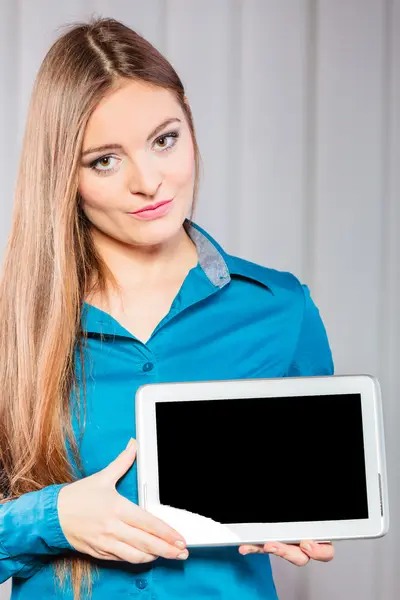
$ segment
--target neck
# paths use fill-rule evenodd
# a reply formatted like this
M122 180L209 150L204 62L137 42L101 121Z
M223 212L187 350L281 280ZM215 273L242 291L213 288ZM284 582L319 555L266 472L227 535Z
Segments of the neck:
M122 243L104 234L98 230L93 230L93 238L97 249L123 290L128 291L142 284L150 284L176 278L186 274L190 269L196 266L198 259L196 247L182 226L176 235L161 244L150 246L135 246Z

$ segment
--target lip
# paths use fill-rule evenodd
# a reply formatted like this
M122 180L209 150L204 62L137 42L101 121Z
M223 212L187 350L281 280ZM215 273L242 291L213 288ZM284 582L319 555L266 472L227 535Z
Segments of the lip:
M128 214L141 214L139 213L155 210L161 206L165 204L169 203L173 200L171 199L162 201L159 202L154 204L150 204L144 207L143 208Z
M128 214L137 218L142 219L149 220L158 218L165 215L169 210L171 204L174 198L162 201L155 203L151 205L148 205L137 211L129 213Z

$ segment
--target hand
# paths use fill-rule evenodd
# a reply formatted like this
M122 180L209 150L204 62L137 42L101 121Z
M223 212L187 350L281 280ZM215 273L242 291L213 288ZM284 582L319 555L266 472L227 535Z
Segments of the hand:
M251 553L267 553L279 556L298 566L304 566L312 559L324 562L330 562L334 557L334 546L330 543L317 543L312 541L304 540L298 545L275 542L269 542L263 545L245 545L239 546L239 552L243 555Z
M58 497L58 512L61 527L67 540L76 550L104 560L126 561L132 563L148 563L161 556L170 559L176 559L186 546L186 542L179 533L164 522L118 493L115 487L116 483L135 462L137 446L133 438L130 445L113 461L101 471L62 487ZM186 549L183 558L187 558L188 553ZM179 547L175 546L176 542L181 543Z

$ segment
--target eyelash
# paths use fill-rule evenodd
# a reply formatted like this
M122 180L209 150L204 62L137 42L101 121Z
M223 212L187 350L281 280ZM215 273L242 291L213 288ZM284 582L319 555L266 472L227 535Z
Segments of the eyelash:
M110 173L114 172L115 168L109 169L98 169L97 164L102 160L106 158L114 158L110 155L104 155L91 162L89 165L90 168L100 175L106 175ZM171 138L175 139L173 144L159 151L161 152L165 152L170 150L175 147L178 138L179 138L180 133L176 130L163 134L157 138L156 138L155 142L165 138Z

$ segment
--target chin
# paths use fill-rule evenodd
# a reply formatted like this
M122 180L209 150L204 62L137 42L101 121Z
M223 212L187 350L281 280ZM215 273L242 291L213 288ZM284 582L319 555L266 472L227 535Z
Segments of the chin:
M186 217L177 220L176 216L172 219L165 218L155 219L151 221L146 221L135 223L135 230L133 234L134 240L137 243L141 245L158 245L167 242L176 236L182 228Z

